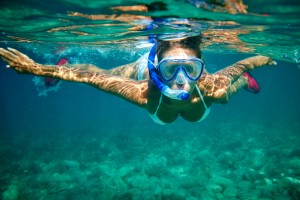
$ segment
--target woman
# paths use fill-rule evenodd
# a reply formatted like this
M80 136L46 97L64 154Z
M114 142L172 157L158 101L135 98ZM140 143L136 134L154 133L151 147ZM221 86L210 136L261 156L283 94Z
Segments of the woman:
M194 122L203 120L208 114L210 106L214 103L226 103L232 95L242 88L257 90L257 84L247 71L266 65L275 65L276 63L271 58L263 56L256 56L240 61L213 74L208 73L204 68L204 64L201 58L200 44L201 40L201 36L192 36L194 37L182 38L169 41L160 40L154 45L149 54L144 56L134 63L129 64L109 70L105 70L89 64L69 64L59 67L52 65L43 65L35 62L25 55L14 49L10 48L7 50L0 48L0 55L5 62L9 63L8 68L12 68L21 73L26 73L60 79L69 81L86 83L108 93L118 96L147 110L154 121L160 124L171 123L179 116L189 121Z

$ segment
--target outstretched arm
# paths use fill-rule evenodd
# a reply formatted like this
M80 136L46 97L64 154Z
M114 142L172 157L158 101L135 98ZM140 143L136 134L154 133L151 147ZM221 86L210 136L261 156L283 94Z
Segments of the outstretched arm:
M229 78L232 84L234 82L245 72L259 68L266 65L274 65L278 64L269 57L265 56L255 56L240 61L215 73L215 74L222 75L223 75Z
M135 81L128 78L124 78L120 76L112 76L104 74L105 73L92 72L85 70L61 66L49 65L45 66L35 62L27 56L14 49L10 48L7 50L0 48L0 55L4 61L10 64L6 67L15 69L18 73L25 73L56 78L68 81L78 82L85 83L89 84L101 90L120 97L130 102L142 107L146 107L148 102L147 98L148 94L148 81Z
M234 94L241 88L247 86L247 79L241 75L245 72L259 68L265 65L276 65L276 62L270 58L265 56L255 56L240 61L213 74L203 74L203 77L201 77L199 84L200 89L203 91L204 95L208 100L209 102L216 103L224 103L228 102L229 98Z

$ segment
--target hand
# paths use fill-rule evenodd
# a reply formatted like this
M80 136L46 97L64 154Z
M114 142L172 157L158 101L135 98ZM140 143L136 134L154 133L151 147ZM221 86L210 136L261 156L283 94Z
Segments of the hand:
M32 73L37 70L40 66L39 64L34 61L24 54L12 48L7 47L8 51L2 48L0 48L0 56L4 61L8 63L7 68L12 68L16 70L17 72L22 73Z
M261 58L259 59L263 61L264 64L265 62L265 65L271 65L269 66L273 65L277 65L277 62L272 59L271 57L267 56L257 56Z
M259 66L268 65L272 66L270 65L277 65L277 62L272 60L274 59L270 58L272 57L267 56L257 55L259 56L255 56L249 59L251 59L253 58L253 62L252 60L254 66Z
M277 62L272 60L270 57L270 61L269 59L268 65L277 65Z

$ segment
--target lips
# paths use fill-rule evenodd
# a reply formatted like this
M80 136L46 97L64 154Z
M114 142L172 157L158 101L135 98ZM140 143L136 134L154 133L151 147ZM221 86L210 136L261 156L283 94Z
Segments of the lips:
M176 83L177 88L180 89L184 89L184 85L186 84L182 84Z

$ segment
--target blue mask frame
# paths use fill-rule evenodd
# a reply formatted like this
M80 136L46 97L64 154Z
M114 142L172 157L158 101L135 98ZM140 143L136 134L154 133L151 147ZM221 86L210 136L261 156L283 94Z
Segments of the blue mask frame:
M157 67L160 77L163 81L168 82L174 79L177 75L180 70L184 72L185 76L191 81L197 81L201 76L203 72L204 66L204 64L202 60L198 58L194 57L189 57L184 59L180 59L171 57L172 58L166 58L164 59L159 62ZM170 62L169 61L176 63L179 63L177 66L177 68L171 77L165 77L161 70L161 65L166 62ZM190 76L183 64L182 66L180 63L185 62L188 61L197 62L200 69L198 74L194 77Z

